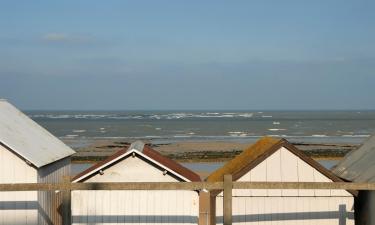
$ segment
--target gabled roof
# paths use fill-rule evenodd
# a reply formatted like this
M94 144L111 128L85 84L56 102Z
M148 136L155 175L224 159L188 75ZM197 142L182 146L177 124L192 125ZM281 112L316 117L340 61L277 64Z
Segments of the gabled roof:
M339 164L335 166L332 170L336 175L344 179L357 182L375 182L375 135L366 140L357 150L353 150L347 154L343 160Z
M26 160L38 168L69 156L76 152L72 149L24 114L15 107L5 100L0 99L0 144L4 146L22 158Z
M330 179L334 182L344 182L340 178L336 176L330 171L317 162L311 158L307 156L300 150L286 140L268 137L263 137L254 144L247 148L242 153L214 172L206 178L207 181L212 182L218 182L223 181L223 177L227 174L231 174L234 181L240 178L260 163L282 147L284 147L308 164ZM354 194L355 192L348 191Z
M166 170L183 181L197 182L201 181L199 175L188 169L184 167L180 164L168 158L163 156L159 153L143 143L138 140L130 145L130 147L126 149L120 150L111 156L100 162L94 165L72 178L72 182L81 182L96 174L101 170L107 168L134 153L138 155L142 158Z
M223 177L227 174L231 174L234 180L238 179L244 174L252 168L250 168L243 174L240 172L246 170L248 166L260 163L258 159L260 156L265 155L266 152L273 148L272 147L280 143L281 140L268 137L264 137L246 149L240 154L227 163L222 167L218 169L209 175L205 180L212 182L216 182L223 181ZM263 157L264 159L267 157ZM269 156L270 154L266 155Z

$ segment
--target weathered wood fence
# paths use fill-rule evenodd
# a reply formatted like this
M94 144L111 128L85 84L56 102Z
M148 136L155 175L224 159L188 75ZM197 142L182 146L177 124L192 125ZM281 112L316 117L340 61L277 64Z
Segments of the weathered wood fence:
M76 190L205 190L223 190L224 197L223 201L224 201L223 213L224 217L224 225L232 225L232 189L333 189L356 190L375 190L375 183L359 183L337 182L232 182L232 175L225 175L223 182L122 182L100 183L71 183L69 178L65 178L65 183L27 183L5 184L0 184L0 191L62 191L63 195L63 225L71 225L71 191Z

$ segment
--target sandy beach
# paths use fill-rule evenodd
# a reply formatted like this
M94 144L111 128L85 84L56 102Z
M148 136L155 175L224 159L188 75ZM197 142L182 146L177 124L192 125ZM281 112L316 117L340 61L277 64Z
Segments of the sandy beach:
M158 144L152 143L152 140L143 140L143 141L162 154L180 162L217 162L228 161L253 143L243 143L227 141L186 141ZM85 146L74 148L77 152L74 156L73 161L98 161L112 154L121 149L128 147L133 140L96 140ZM326 143L322 144L310 143L293 143L300 149L305 151L306 154L317 159L340 159L349 151L358 147L358 145L354 144ZM69 141L64 141L68 144L69 144Z

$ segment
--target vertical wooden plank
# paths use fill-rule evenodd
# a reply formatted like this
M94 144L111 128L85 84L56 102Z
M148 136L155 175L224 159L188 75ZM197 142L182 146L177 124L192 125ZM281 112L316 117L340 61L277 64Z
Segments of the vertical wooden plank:
M125 205L124 208L125 222L123 223L128 224L132 223L131 222L131 218L130 217L131 213L130 213L132 206L130 199L131 196L130 195L129 191L125 190L127 191L124 191L124 201Z
M218 211L217 204L217 199L220 197L212 196L210 192L209 195L209 225L213 225L217 224L217 218L216 220L217 212L221 212L223 211Z
M161 191L156 191L158 192L153 192L155 193L154 200L155 205L154 206L154 215L155 213L154 219L154 223L157 225L161 224L162 222L162 211L163 213L162 202L163 192Z
M213 217L212 215L213 219L211 225L220 224L220 225L223 224L223 206L224 204L223 197L219 196L219 197L213 198L215 203L216 211L212 213Z
M63 213L63 225L71 225L72 221L71 220L71 192L68 188L67 190L63 190L63 199L62 203ZM63 181L66 187L70 187L70 176L64 176L63 179Z
M232 175L224 175L224 189L223 194L224 192L223 207L224 225L232 225L232 186L233 188L232 181Z
M5 175L4 170L5 172L4 163L4 150L2 146L0 146L0 183L5 183L4 180ZM4 201L4 192L0 192L0 225L4 225L4 217L5 213L4 207L1 203L1 201Z
M147 197L149 190L142 190L141 192L140 190L139 201L139 213L138 211L139 219L139 224L141 225L145 225L145 218L147 218ZM169 205L169 207L174 207L170 205Z
M346 221L346 225L353 225L355 224L354 215L352 214L354 214L354 198L352 197L342 197L343 200L346 204L347 211L348 215L347 213L348 216ZM354 216L353 217L350 217L349 214L353 215Z
M27 205L28 210L27 215L27 225L37 225L38 223L38 209L36 209L32 206L38 203L38 195L37 191L31 191L27 193L27 198L26 198L29 203ZM37 170L30 166L28 169L27 176L27 182L29 183L33 183L37 182Z
M310 218L309 220L312 209L311 205L313 204L312 201L313 201L315 197L304 197L302 198L303 206L303 220L301 224L308 225L314 225L314 223L310 222L313 220L311 219Z
M95 215L96 219L95 220L97 225L103 225L103 217L104 213L103 208L105 204L104 202L103 195L103 191L101 191L97 190L90 194L95 195Z
M125 195L124 191L118 191L118 198L119 206L118 210L119 212L119 217L118 224L120 225L124 225L125 221L125 202L124 195Z
M106 225L111 224L109 218L110 220L111 209L111 205L110 192L112 191L106 190L102 190L104 191L100 191L100 199L95 199L95 204L100 204L102 205L102 209L100 215L98 215L97 211L91 210L89 211L89 215L95 215L95 217L101 221L103 225ZM98 222L98 220L94 220L97 222ZM89 207L91 208L90 204Z
M266 159L267 167L267 181L273 182L277 182L281 181L281 152L282 151L278 150ZM281 189L269 189L268 192L268 196L281 196Z
M147 217L146 224L150 224L155 223L154 216L155 212L154 211L155 203L154 201L155 197L155 192L148 192L147 197L147 211L148 215Z
M267 225L272 225L272 198L268 197L270 196L265 196L267 197L264 197L264 223L262 224Z
M250 175L251 180L249 181L267 181L267 164L266 160L259 164L254 168L251 171L251 177ZM252 196L266 196L267 194L267 190L265 189L252 189L251 192Z
M233 189L232 196L232 197L241 196L251 196L251 189ZM251 171L248 172L239 179L238 180L238 181L245 182L250 182L251 180Z
M72 223L73 225L77 225L80 224L79 219L78 219L81 213L80 214L81 204L80 205L82 196L80 195L80 191L72 191L71 194L72 194L71 201L72 207L71 211L72 217Z
M109 215L108 215L110 219L109 220L110 224L116 224L118 221L118 206L117 202L118 196L118 191L113 190L109 191L109 193L110 204L109 205L110 211ZM98 212L96 212L96 215L98 215ZM99 206L98 204L97 206Z
M259 197L258 206L257 204L258 208L258 224L261 225L265 224L265 208L266 207L265 204L265 197Z
M314 170L314 176L315 182L332 182L332 181L315 169ZM331 196L331 193L329 189L325 190L324 189L322 190L315 190L315 196L319 197L324 196Z
M309 165L303 161L299 159L297 162L298 168L298 181L301 182L314 182L314 174L313 170L315 170ZM314 196L315 193L313 189L299 189L299 196L303 197L306 196Z
M80 212L81 210L80 218L81 224L84 225L88 223L88 205L88 200L89 196L88 193L90 191L82 190L84 191L80 191L80 193L82 197L81 207Z
M298 182L298 168L297 163L298 159L297 156L292 153L288 150L284 148L283 148L279 151L281 151L281 181L286 182ZM285 190L286 189L282 190L282 195L285 196L297 196L299 191L295 189Z
M308 212L308 209L307 209L309 206L308 198L306 197L299 197L298 196L299 200L297 204L298 208L298 224L305 225L309 224L308 223L306 217L306 212Z

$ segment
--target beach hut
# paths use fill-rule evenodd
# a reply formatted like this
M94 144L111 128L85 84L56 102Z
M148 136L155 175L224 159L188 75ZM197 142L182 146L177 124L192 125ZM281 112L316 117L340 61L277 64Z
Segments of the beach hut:
M73 224L95 224L99 223L108 224L190 224L197 224L199 213L199 199L198 192L194 191L172 190L112 190L80 191L72 191L72 218ZM142 142L138 141L131 144L129 148L119 151L105 160L96 164L74 177L72 182L183 182L200 181L200 177L195 173L172 160L163 156Z
M70 156L75 153L74 151L5 100L0 100L0 183L49 183L60 182L62 177L70 174ZM62 221L58 210L61 200L60 194L53 192L41 192L31 191L29 192L0 192L0 225L36 224L40 225L49 224L58 224Z
M354 205L353 193L343 190L289 190L271 189L267 190L261 189L243 190L234 189L232 193L232 219L234 225L249 224L348 224L354 224L353 203ZM308 157L301 151L284 139L279 139L268 137L264 137L258 141L232 160L208 176L207 181L212 182L223 181L223 176L227 174L232 175L234 181L292 182L337 182L341 180L314 160ZM211 192L211 224L223 224L223 196L221 191Z
M375 183L375 135L364 142L359 148L348 153L342 161L332 169L335 174L346 180L354 182L366 182ZM356 224L367 225L375 225L375 191L359 191L357 198L355 200L355 210Z

